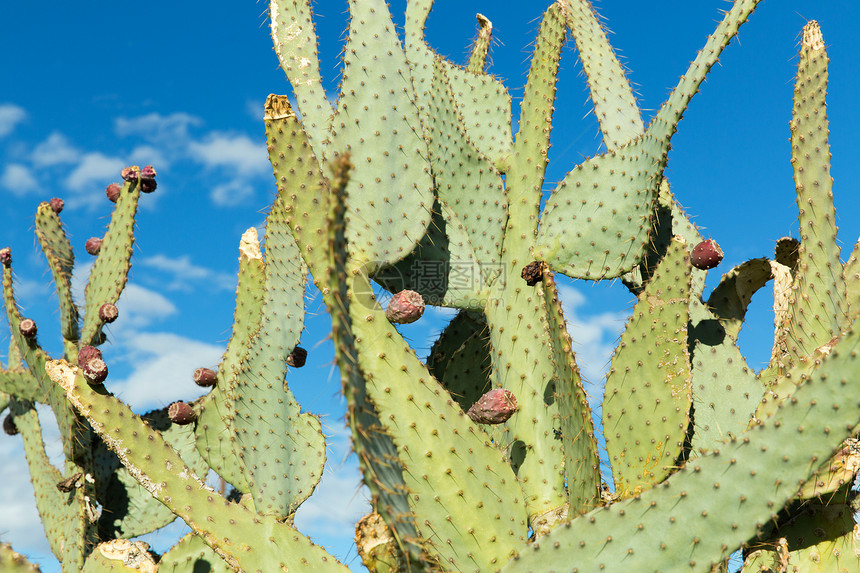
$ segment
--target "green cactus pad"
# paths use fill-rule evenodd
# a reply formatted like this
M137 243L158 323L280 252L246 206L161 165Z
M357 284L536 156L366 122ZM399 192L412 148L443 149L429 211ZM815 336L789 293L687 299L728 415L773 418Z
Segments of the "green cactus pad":
M848 324L852 324L860 313L860 240L855 245L849 258L843 266L843 279L846 289L846 301L848 308L848 315L846 321Z
M66 393L71 403L88 420L95 431L117 455L128 470L149 492L181 518L211 547L235 569L250 571L269 571L284 567L294 570L347 573L347 568L296 530L272 516L256 514L239 504L229 502L207 487L157 431L153 430L126 406L99 387L91 387L78 369L63 361L51 361L46 364L46 372ZM236 531L242 531L242 538L235 537Z
M287 97L272 94L267 98L264 115L269 155L281 198L285 203L285 208L290 229L305 261L316 281L323 275L327 257L326 249L321 247L326 241L324 230L326 226L328 189L326 180L321 173L318 160L310 146L307 136L289 104Z
M16 552L9 543L0 543L0 570L9 573L40 573L41 569L36 565L31 563L22 555Z
M696 456L698 451L718 448L720 443L744 433L764 394L764 386L749 368L734 339L727 334L722 322L698 299L692 299L690 305L690 321L694 326L690 333L690 342L692 346L692 379L694 431L691 455Z
M489 159L498 171L505 172L508 166L512 147L511 118L511 97L506 88L499 80L487 74L473 70L465 70L446 60L441 61L455 98L467 137L483 156ZM410 65L418 103L425 124L433 119L427 104L433 92L434 62L438 57L424 40L424 28L433 0L417 0L407 2L405 30L405 50Z
M623 497L637 495L661 481L675 470L676 461L681 455L690 420L691 392L691 377L687 340L690 263L686 243L674 238L668 251L636 304L611 363L606 381L603 417L607 451L612 465L616 492Z
M795 392L791 400L784 402L777 413L762 425L724 444L720 448L691 462L663 483L642 494L597 510L555 531L538 543L533 544L502 570L506 573L533 571L537 562L541 571L578 569L584 571L610 570L626 563L647 563L649 571L675 571L681 563L692 570L709 570L711 564L720 562L769 523L822 461L827 459L855 427L860 411L852 381L858 368L857 359L860 354L860 331L852 331L843 338L810 379ZM635 535L621 537L618 531L636 529Z
M157 500L116 460L117 467L110 481L100 483L102 491L97 491L98 499L103 500L102 516L99 521L99 530L102 538L109 539L120 537L131 538L151 532L172 522L177 518L170 509ZM195 446L195 433L193 425L176 425L169 420L167 407L144 414L141 419L152 429L159 432L167 444L173 448L196 475L204 476L209 468L206 462L198 452ZM102 459L117 458L111 451L95 452L93 457ZM101 441L97 448L107 450L107 446ZM198 404L191 404L196 408Z
M565 18L576 44L587 80L596 117L599 123L605 145L611 151L640 136L645 132L639 109L623 68L607 38L607 34L594 8L589 0L566 0L563 5Z
M858 534L860 527L855 524L852 507L844 504L830 504L810 503L787 524L770 533L769 542L754 545L744 562L745 570L752 571L766 570L811 573L855 573L860 571L860 540ZM770 546L760 550L761 545Z
M500 566L523 540L526 530L526 508L515 476L499 451L489 441L486 435L470 421L441 385L434 379L386 318L384 312L373 298L371 286L365 277L356 274L351 294L350 315L360 367L366 378L368 395L380 413L380 421L393 438L403 465L408 471L404 472L411 507L424 537L432 542L432 548L446 568L487 570ZM464 455L470 461L463 465Z
M131 572L154 573L160 569L155 557L150 551L149 543L141 541L133 541L126 539L114 539L97 545L91 552L81 573L116 573Z
M227 573L233 571L199 536L190 532L160 558L158 573Z
M79 336L79 321L78 310L72 298L71 287L71 280L74 263L74 253L58 215L51 207L50 203L44 202L37 207L35 228L37 237L47 260L52 273L60 305L61 333L67 345L66 350L68 355L76 346ZM76 355L69 358L76 359Z
M828 140L828 123L826 115L827 59L822 36L817 22L813 21L804 26L791 125L792 161L797 198L801 239L798 255L798 266L788 308L790 328L787 339L791 361L808 355L839 334L848 312L844 282L841 273L840 249L836 239L835 212L832 197L832 178L830 174L830 150Z
M493 27L491 21L479 13L476 17L478 24L478 30L477 35L473 43L467 68L467 72L476 73L483 72L486 65L489 48L491 43Z
M559 403L559 428L564 447L570 517L586 512L596 506L600 490L601 480L597 444L588 400L574 356L571 339L554 279L548 270L544 268L543 277L544 296L547 302L548 323L557 379L555 396Z
M276 53L292 87L304 120L304 128L315 148L321 153L330 128L333 111L321 82L317 44L317 38L314 27L312 9L309 0L274 0L269 3L269 15L272 39Z
M33 402L46 399L39 387L38 381L29 370L17 369L6 370L0 369L0 392L14 396L18 399Z
M299 341L303 326L304 312L304 294L306 270L286 221L285 201L278 196L267 219L266 234L266 296L259 328L241 361L235 381L235 399L230 400L235 411L232 425L240 458L257 511L287 517L311 494L321 478L325 460L325 443L319 420L313 415L301 412L299 404L286 385L287 359Z
M217 385L199 402L199 413L196 428L197 449L214 471L240 491L248 491L246 479L241 469L234 446L232 424L235 414L234 406L236 379L241 361L255 332L259 329L260 319L265 296L265 269L256 229L252 227L242 235L239 248L240 252L236 304L232 334L219 367Z
M499 264L507 212L507 201L499 172L473 146L463 129L464 119L459 112L443 60L437 57L434 62L434 74L427 106L430 119L427 123L427 134L430 139L430 150L436 188L439 199L448 204L456 213L467 231L478 260L484 265L479 269L489 284L502 269L492 267Z
M81 336L81 345L97 346L101 342L99 336L103 323L99 316L99 308L106 303L116 304L126 284L131 265L134 237L133 233L141 186L136 181L125 181L114 209L108 229L103 238L99 253L91 270L85 291L86 309Z
M370 272L406 257L425 233L430 222L433 197L426 144L422 138L422 128L413 94L409 68L385 2L381 0L350 0L350 30L345 52L341 94L332 125L331 145L336 154L350 153L354 167L349 180L347 231L357 265L367 265Z

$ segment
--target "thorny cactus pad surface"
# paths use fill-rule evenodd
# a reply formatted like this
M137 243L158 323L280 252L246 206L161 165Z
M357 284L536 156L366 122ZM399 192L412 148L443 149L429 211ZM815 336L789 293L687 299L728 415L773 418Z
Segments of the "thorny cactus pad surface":
M306 280L312 276L328 310L352 444L371 495L372 512L355 528L361 562L371 571L726 571L728 554L742 548L746 570L860 570L854 512L860 402L855 381L860 350L860 245L843 264L836 239L826 108L827 56L817 22L804 27L790 132L801 238L777 241L774 257L748 260L727 271L707 298L704 278L723 256L715 241L704 241L675 198L664 172L677 124L722 51L756 7L758 0L736 0L647 128L600 19L588 0L557 0L548 7L540 25L516 123L509 89L486 71L493 26L483 15L466 68L435 53L424 38L431 0L409 0L402 35L382 0L352 0L339 97L333 105L323 88L310 1L273 0L269 10L275 51L293 88L293 97L270 95L264 108L267 148L279 191L266 220L265 253L254 227L240 237L234 327L217 369L198 368L192 379L209 393L137 416L112 393L99 346L104 343L131 268L138 200L156 188L152 165L126 167L105 192L115 206L105 235L86 242L95 258L82 301L70 293L74 253L54 201L37 207L36 232L56 285L62 325L62 356L53 359L37 342L34 322L21 316L15 297L10 249L1 249L4 305L11 336L9 363L0 372L5 432L21 436L41 517L53 551L65 571L348 571L295 527L296 510L314 493L327 459L321 419L301 408L290 388L290 369L303 366L308 352L297 345L304 330ZM572 349L577 327L568 325L559 297L559 275L585 280L621 279L637 298L608 372L598 426ZM606 151L571 167L558 186L545 181L562 49L569 37L575 41ZM772 361L756 374L742 357L736 341L753 294L773 281L775 321ZM423 362L396 326L420 319L427 303L457 310ZM137 537L164 527L179 516L192 531L157 559ZM64 459L60 470L47 457L35 403L47 404L57 421ZM210 470L225 481L221 493L203 483ZM609 467L601 473L598 437L602 431ZM377 298L383 290L393 293L385 310ZM0 546L0 565L14 553Z

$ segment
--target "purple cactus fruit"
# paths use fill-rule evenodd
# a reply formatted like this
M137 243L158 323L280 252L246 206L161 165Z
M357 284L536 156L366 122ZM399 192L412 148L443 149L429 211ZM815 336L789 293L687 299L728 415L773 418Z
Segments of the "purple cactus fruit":
M543 271L545 263L538 261L533 261L528 264L522 269L521 276L525 281L528 286L534 286L541 281Z
M121 193L121 185L117 183L112 183L106 187L106 196L111 202L116 203Z
M393 295L386 310L386 316L391 323L398 324L409 324L418 320L423 314L425 308L425 304L421 295L415 291L407 290L403 290Z
M205 387L211 387L215 385L217 381L217 373L209 368L197 368L193 374L193 380L198 386Z
M156 176L156 172L152 165L147 165L140 169L139 175L141 179L154 179Z
M37 334L37 325L32 319L26 318L19 323L19 330L22 336L28 339L34 339Z
M691 262L694 267L701 270L706 270L711 269L719 265L723 258L723 253L717 243L712 239L708 239L697 244L693 249L691 253Z
M190 405L182 401L178 401L171 404L168 408L168 416L172 422L178 425L186 425L194 421L197 417L196 413Z
M157 186L157 183L155 179L141 179L140 184L140 188L141 192L146 193L151 193L155 191Z
M12 261L11 252L11 248L7 247L0 250L0 264L6 267L10 266Z
M139 168L137 166L125 167L121 172L121 176L123 180L128 181L137 181L138 177Z
M513 393L508 390L501 388L496 388L486 393L474 404L470 408L467 413L470 419L476 423L489 424L499 424L505 422L515 413L518 408L517 402Z
M82 346L78 354L78 366L83 367L86 363L95 358L102 359L102 355L101 351L97 348L92 346Z
M102 243L102 238L92 237L86 241L85 245L85 249L87 253L94 256L98 256Z
M49 203L51 208L56 214L60 214L64 207L64 201L59 198L52 198Z
M118 317L118 309L114 304L110 303L105 303L100 307L99 312L99 317L102 322L107 323L113 323Z
M91 385L102 385L108 375L108 368L105 362L100 358L92 358L84 364L83 369L84 376Z
M290 367L300 368L304 366L306 362L307 354L307 350L301 347L296 346L293 351L287 359L286 362Z
M11 414L7 414L3 421L3 429L6 434L11 436L15 435L19 433L18 429Z

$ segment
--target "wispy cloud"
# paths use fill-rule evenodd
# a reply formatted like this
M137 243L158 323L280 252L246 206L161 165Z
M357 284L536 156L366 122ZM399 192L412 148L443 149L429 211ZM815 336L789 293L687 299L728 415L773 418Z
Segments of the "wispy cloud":
M25 120L27 116L25 109L14 104L0 104L0 137L4 137L12 133L17 126L19 124Z
M203 120L190 114L182 112L167 114L153 113L131 118L123 117L115 119L115 132L122 137L137 135L146 141L163 145L181 144L190 140L189 127L202 125Z
M205 284L216 290L226 290L231 291L235 289L237 280L234 275L214 271L210 269L196 265L191 261L191 257L187 255L173 258L161 254L137 260L140 265L159 270L171 275L173 280L166 282L166 290L190 291L195 288L191 283Z
M120 328L129 328L138 329L147 327L178 312L176 306L168 299L159 293L132 283L127 285L120 298L117 305L122 321L118 324Z
M244 180L236 178L215 186L210 193L210 198L215 205L222 207L230 207L239 205L244 203L249 199L253 197L255 192L254 187Z
M105 182L115 179L125 166L125 162L121 158L108 156L99 152L89 152L82 156L79 164L72 172L66 181L67 186L71 189L77 191L90 191L92 187L103 187ZM93 194L98 200L102 199L101 195Z
M72 145L66 136L58 132L53 132L43 141L36 146L31 155L31 159L35 167L43 167L57 165L74 163L80 160L82 153Z
M4 169L2 175L0 175L0 186L8 190L13 194L17 196L24 196L38 189L38 182L30 168L22 164L14 163L9 163Z
M271 171L265 144L261 142L256 142L246 135L240 134L230 134L217 132L210 134L203 142L192 142L189 150L192 157L206 166L212 168L222 168L239 175L268 175Z

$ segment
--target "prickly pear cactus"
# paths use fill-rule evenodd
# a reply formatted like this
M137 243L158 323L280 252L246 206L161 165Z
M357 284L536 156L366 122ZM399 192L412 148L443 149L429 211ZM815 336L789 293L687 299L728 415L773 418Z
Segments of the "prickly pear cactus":
M299 346L308 274L321 291L328 311L353 443L374 508L355 528L361 562L371 571L726 571L728 555L742 548L747 570L860 571L854 520L860 405L855 387L860 334L852 328L860 307L860 242L844 265L836 240L825 99L828 64L817 23L804 27L791 133L801 238L779 241L773 259L755 259L728 270L706 298L705 276L719 267L722 251L687 219L663 174L672 134L711 66L755 8L758 0L736 0L647 127L597 14L587 0L557 0L543 14L515 134L510 93L486 68L493 24L479 14L479 31L465 68L437 55L424 39L431 0L409 0L402 38L383 0L353 0L339 98L333 107L322 88L310 0L271 0L272 40L295 97L270 95L263 110L269 154L279 192L266 219L265 253L254 228L240 237L234 330L217 371L200 369L193 377L207 395L139 416L110 393L109 367L100 356L104 324L123 319L115 310L130 269L138 200L156 189L154 168L127 167L107 194L116 205L105 236L87 241L86 252L96 257L82 302L73 300L70 282L75 256L60 219L61 201L44 202L37 208L36 233L57 287L64 355L51 358L39 344L37 324L21 315L15 300L12 250L0 249L5 311L12 335L9 363L0 372L5 432L22 438L43 525L63 571L348 571L344 565L296 529L291 518L321 480L326 448L318 417L302 410L289 388L289 367L301 366L307 353ZM638 297L607 374L601 424L595 428L555 284L558 274L582 280L620 279ZM570 36L577 46L607 151L577 164L546 197L543 189L562 46ZM759 374L748 367L736 343L751 296L772 281L776 317L772 362ZM427 303L459 310L422 362L395 325L419 321ZM62 472L48 463L36 403L48 403L61 429L65 461ZM164 526L179 516L193 531L159 557L133 538ZM8 547L0 547L0 563L10 570L35 570ZM211 469L234 487L226 498L203 482ZM612 475L601 476L597 435L603 431ZM376 298L381 288L393 293L386 309Z

